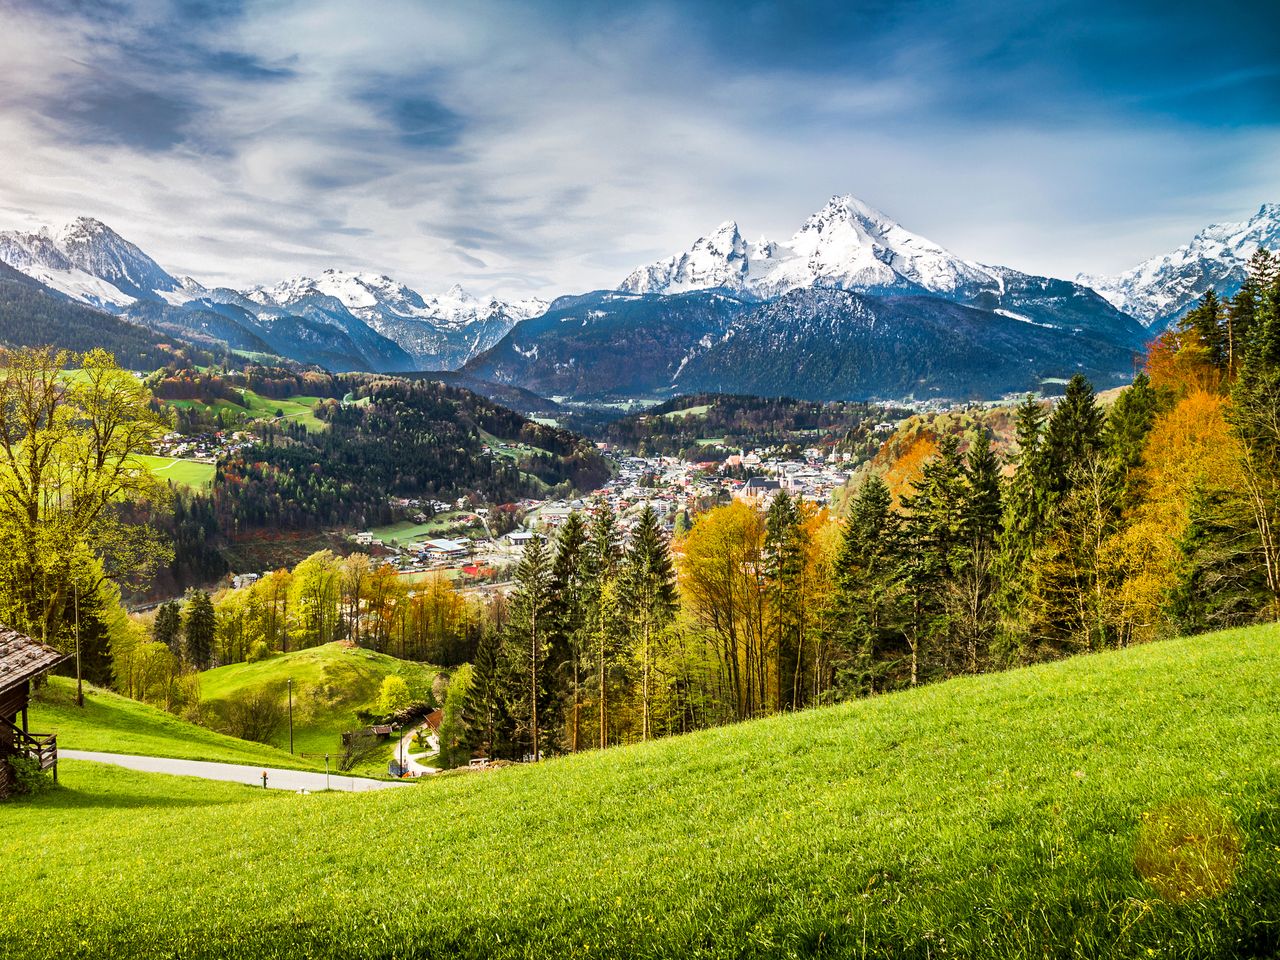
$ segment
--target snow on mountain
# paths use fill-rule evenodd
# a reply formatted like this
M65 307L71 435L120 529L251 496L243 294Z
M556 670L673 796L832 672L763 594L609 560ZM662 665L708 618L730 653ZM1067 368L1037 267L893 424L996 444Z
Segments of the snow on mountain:
M104 309L119 308L135 300L135 296L120 289L106 279L94 275L77 264L54 236L46 228L37 233L23 233L16 231L0 232L0 260L12 267L73 299Z
M1149 327L1158 328L1181 316L1207 289L1214 288L1221 295L1233 295L1245 278L1248 260L1260 246L1273 251L1280 249L1280 204L1271 203L1262 205L1247 221L1211 225L1197 233L1190 242L1169 253L1151 258L1124 273L1110 277L1080 275L1078 281L1091 287L1118 308L1136 317Z
M895 221L856 198L847 195L834 197L786 242L744 243L736 223L728 220L709 236L697 240L689 250L635 271L624 280L619 289L637 293L674 293L719 287L770 298L801 287L826 287L864 291L928 292L951 297L979 287L1000 287L1000 278L992 269L957 257L935 243L909 231Z

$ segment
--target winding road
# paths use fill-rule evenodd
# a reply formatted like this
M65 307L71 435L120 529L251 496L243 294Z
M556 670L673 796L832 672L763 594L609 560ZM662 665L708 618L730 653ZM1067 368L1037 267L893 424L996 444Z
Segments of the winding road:
M374 780L335 773L331 774L236 764L74 750L59 750L59 759L85 760L109 764L146 772L186 776L241 783L261 788L263 772L267 773L267 788L296 791L305 790L315 792L329 790L349 792L361 792L407 786L403 782Z

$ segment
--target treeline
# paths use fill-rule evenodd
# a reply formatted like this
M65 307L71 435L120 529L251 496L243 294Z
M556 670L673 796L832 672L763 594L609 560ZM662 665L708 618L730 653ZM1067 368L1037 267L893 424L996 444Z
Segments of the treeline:
M877 443L875 428L881 421L899 419L905 412L872 404L853 402L816 402L790 398L705 393L679 396L640 414L630 415L592 429L591 435L643 455L681 456L694 461L714 456L714 452L698 441L721 438L726 448L825 445L843 452L872 454Z

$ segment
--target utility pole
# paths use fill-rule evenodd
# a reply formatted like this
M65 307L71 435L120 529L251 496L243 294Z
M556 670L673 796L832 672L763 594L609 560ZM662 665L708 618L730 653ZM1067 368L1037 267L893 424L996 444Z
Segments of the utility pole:
M290 754L294 754L293 712L292 705L292 687L293 681L290 677L287 681L288 698L289 734Z

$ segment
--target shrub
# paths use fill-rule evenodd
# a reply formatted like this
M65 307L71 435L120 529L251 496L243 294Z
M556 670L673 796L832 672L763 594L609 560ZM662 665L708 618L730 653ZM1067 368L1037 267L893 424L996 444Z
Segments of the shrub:
M263 640L257 640L252 642L246 654L245 659L247 663L255 663L260 662L268 658L270 653L267 643Z
M14 776L15 792L19 794L36 795L52 789L54 785L51 775L42 771L37 760L23 756L10 757L10 765Z
M242 692L225 702L220 708L222 732L246 740L269 744L284 722L287 710L279 697L264 688Z
M382 681L376 706L377 712L384 717L391 716L408 706L411 701L411 697L408 685L404 678L393 674L385 677Z

